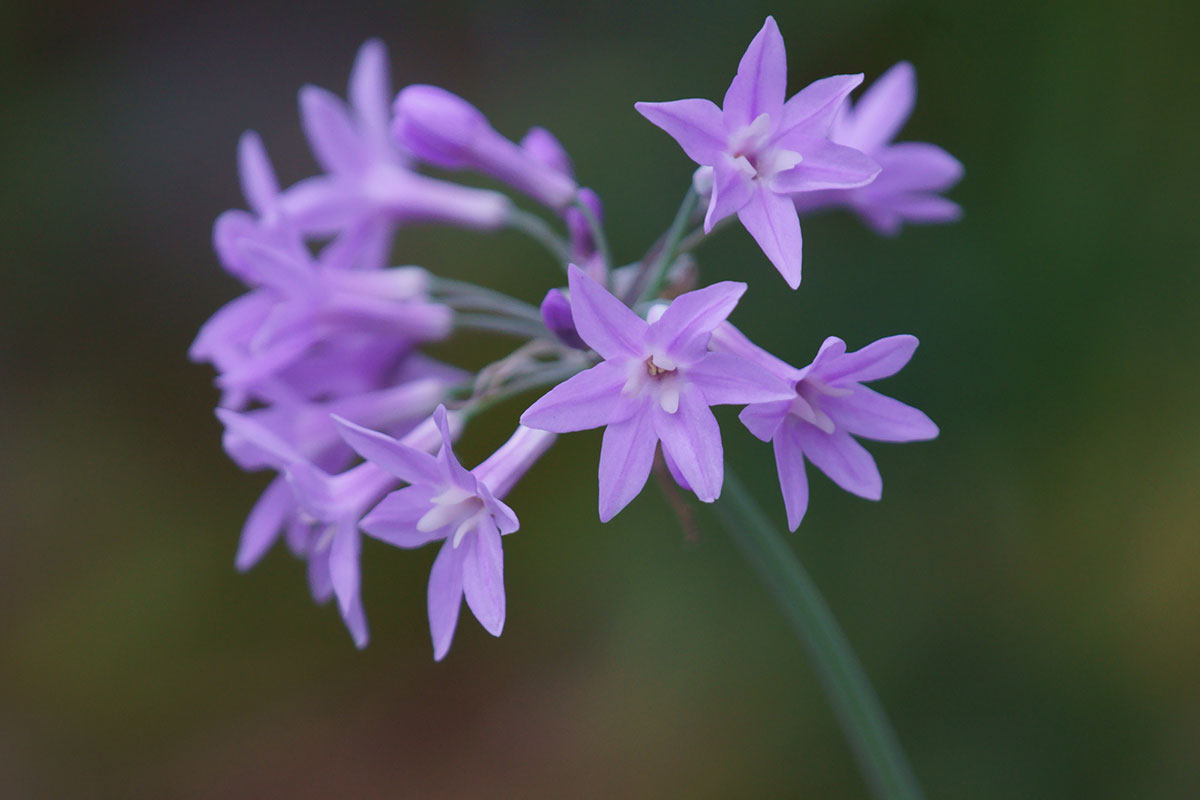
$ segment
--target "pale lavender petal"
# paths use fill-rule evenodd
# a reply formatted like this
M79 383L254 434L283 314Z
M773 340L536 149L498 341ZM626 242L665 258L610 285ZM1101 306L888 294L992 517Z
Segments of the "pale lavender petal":
M536 126L531 128L521 140L519 144L521 148L539 163L569 176L574 174L570 158L560 141L548 129Z
M783 38L773 17L768 16L763 26L748 47L739 64L738 70L724 97L722 109L728 126L732 129L749 124L761 114L768 114L773 121L780 119L786 92L786 54Z
M703 502L712 502L720 495L723 479L723 452L718 424L701 392L695 386L686 386L680 391L679 405L676 413L670 414L654 406L654 431L661 440L664 451L669 453L677 467L698 498Z
M794 383L798 376L798 370L755 344L732 324L725 322L714 329L709 346L716 352L728 353L741 359L757 364L789 384Z
M500 533L489 516L484 515L475 529L474 540L463 558L462 577L464 595L468 605L482 626L495 637L501 635L505 619L505 595L503 577L503 556Z
M651 404L646 401L640 410L632 417L622 422L609 425L605 430L602 441L599 471L599 516L603 523L611 519L639 494L649 476L658 439L654 429Z
M805 160L795 167L776 174L770 180L771 190L781 193L794 193L825 189L847 189L862 186L871 182L881 171L880 165L860 151L822 139L810 139L794 142Z
M669 452L664 447L662 453L664 461L670 474L677 484L686 491L692 491L692 488L685 478Z
M796 425L794 429L797 441L808 459L838 485L847 491L867 499L878 500L882 493L882 479L872 456L844 430L837 430L832 434L827 434L811 425Z
M931 194L902 194L880 199L880 205L865 205L857 210L866 215L891 213L899 221L914 223L931 224L957 221L962 215L961 207L953 201Z
M348 607L339 609L344 622L357 648L361 650L369 643L369 632L360 595L355 595Z
M790 399L795 393L790 385L755 363L728 353L711 352L686 370L686 379L700 389L707 404L714 405L760 403Z
M300 93L300 103L303 128L317 161L326 172L357 173L367 165L369 157L350 118L345 104L332 93L314 86L305 86Z
M716 223L730 215L739 211L750 199L755 187L755 170L745 158L734 159L725 154L721 154L714 165L714 179L711 198L704 222L705 233L711 232Z
M831 362L820 370L820 376L826 383L851 381L858 382L867 382L891 376L904 367L912 357L919 343L915 336L907 335L897 335L881 339Z
M809 499L809 492L803 452L796 438L795 424L788 424L783 427L774 438L773 444L778 476L786 510L789 529L794 532L799 526L805 515Z
M361 520L360 527L370 536L398 547L412 549L446 537L444 528L424 533L417 529L417 522L432 508L432 498L441 491L438 487L428 484L422 484L403 488L388 494Z
M290 221L303 232L315 235L326 235L340 233L343 229L356 223L369 211L369 206L360 186L337 175L317 175L302 180L286 189L281 196L281 206Z
M799 287L801 278L802 236L797 212L789 198L771 191L761 185L751 199L738 213L739 219L792 289Z
M473 493L476 487L476 482L473 476L461 465L453 451L452 445L454 438L450 430L445 406L440 404L433 414L433 418L441 436L442 444L437 459L443 478L456 485Z
M935 438L939 432L937 425L924 413L895 399L880 394L865 386L857 386L850 395L829 397L822 400L822 408L834 421L837 426L857 436L880 441L902 442L926 440Z
M355 424L334 414L333 419L343 440L361 456L408 483L436 482L440 475L436 459L432 456L408 446L387 435Z
M813 82L789 99L784 105L782 122L773 136L773 141L789 149L798 149L787 145L792 136L821 137L827 134L843 102L850 92L862 82L863 74L833 76Z
M739 419L754 436L763 441L770 441L776 436L780 426L787 416L791 401L783 400L749 405L739 413Z
M463 595L463 578L462 549L453 547L449 540L444 543L435 560L431 570L427 594L428 613L435 660L440 661L446 654L451 645L458 618Z
M281 468L294 463L303 463L308 461L293 445L259 422L243 413L236 412L223 408L217 408L214 413L225 427L223 446L230 455L241 460L247 460L256 454L255 463Z
M247 571L256 564L275 542L283 528L286 520L296 509L296 502L285 478L280 475L271 482L252 508L243 527L234 564L239 571Z
M837 141L868 153L885 145L897 135L913 110L916 96L916 75L911 64L903 61L896 64L880 77L865 91L853 108L847 128L848 136L839 136Z
M653 124L666 132L677 141L689 158L701 165L712 165L716 162L718 155L726 150L726 132L721 109L707 99L685 99L667 102L635 102L635 109Z
M260 215L266 214L273 206L280 190L274 171L259 135L252 131L246 131L240 139L238 146L239 175L244 196L252 209Z
M360 590L360 562L361 538L357 526L357 520L345 520L338 524L330 546L329 568L333 587L343 613L349 610Z
M642 353L641 341L648 324L624 304L592 279L576 265L569 265L569 283L572 314L576 328L581 338L593 349L605 359L637 357Z
M679 296L671 302L660 318L649 327L645 338L646 344L663 348L666 355L685 363L694 361L704 356L712 331L728 317L746 290L746 283L723 281Z
M307 573L311 594L315 602L322 605L333 597L334 591L329 567L330 549L326 547L320 550L314 549L308 553L308 566Z
M902 142L889 147L874 156L884 169L874 183L872 191L887 192L901 191L905 192L942 191L952 186L960 180L964 170L960 161L938 145L920 142Z
M477 493L491 517L496 524L501 534L507 535L519 530L519 521L513 510L509 506L492 494L491 488L482 481L479 481Z
M624 397L622 390L627 380L627 370L610 362L604 362L576 375L555 387L534 403L520 417L521 424L542 430L563 433L590 429L626 419L638 408Z
M386 46L378 39L370 39L359 48L351 75L348 91L350 102L363 127L363 133L368 136L377 153L385 153L389 148L390 104L392 97L389 74L389 67Z

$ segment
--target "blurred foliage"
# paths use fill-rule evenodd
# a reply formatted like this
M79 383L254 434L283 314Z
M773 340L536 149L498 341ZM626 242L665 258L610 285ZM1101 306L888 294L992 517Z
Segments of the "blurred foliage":
M7 226L0 347L4 532L0 537L0 795L7 797L597 797L728 796L865 797L865 790L802 653L776 609L702 509L703 539L688 546L653 486L612 524L595 521L596 433L568 436L511 496L524 526L507 543L509 626L496 641L465 616L447 662L433 665L424 614L424 585L432 554L365 545L365 589L374 642L358 654L331 609L311 606L300 566L279 548L246 577L231 568L238 528L264 480L242 474L221 454L209 369L187 363L184 352L200 322L239 290L211 255L208 226L222 209L239 206L233 147L243 128L260 130L285 181L313 172L294 111L295 91L306 81L341 91L359 42L378 35L391 47L395 82L438 82L472 99L510 136L542 123L563 138L582 178L605 198L617 258L634 259L668 222L691 170L673 142L633 113L633 101L720 95L763 15L774 12L788 42L792 89L826 74L864 70L871 79L902 57L917 65L921 97L905 138L939 142L966 163L963 223L880 239L840 214L806 223L805 284L789 294L745 233L734 227L699 251L706 279L745 278L752 286L734 319L766 346L802 365L830 333L858 347L882 335L911 331L924 342L912 365L885 388L938 420L943 436L931 445L873 445L888 489L881 504L863 502L814 477L812 511L794 541L866 663L930 797L1192 798L1200 781L1200 493L1197 171L1197 6L1186 3L684 3L516 2L8 3L0 7L0 209ZM519 237L418 229L401 235L397 258L538 300L554 277L539 250ZM723 415L727 453L782 522L769 452ZM482 457L511 427L520 405L502 409L464 443L468 461ZM496 345L470 338L442 352L472 363Z

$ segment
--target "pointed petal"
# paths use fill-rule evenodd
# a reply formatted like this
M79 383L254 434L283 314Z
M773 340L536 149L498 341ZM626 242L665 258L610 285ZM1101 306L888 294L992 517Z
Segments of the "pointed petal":
M811 425L795 425L796 440L809 460L844 490L873 501L880 499L882 491L882 479L872 456L844 430L837 430L832 434L827 434Z
M776 436L780 426L787 416L790 402L786 400L749 405L739 413L739 419L754 436L762 441L770 441Z
M891 146L880 152L875 158L884 169L875 182L879 186L871 190L882 192L905 192L942 191L951 187L961 179L964 167L956 158L939 146L920 142L903 142Z
M910 195L899 195L886 199L886 204L878 209L870 206L860 209L864 214L891 213L896 219L895 228L899 228L899 222L907 222L911 224L931 224L953 222L962 217L962 208L953 201L932 194L912 194Z
M494 496L491 490L483 481L478 481L478 495L497 526L501 534L507 535L519 531L519 521L514 511L505 503Z
M725 132L722 111L708 99L684 99L667 102L635 102L635 108L642 116L674 138L689 158L701 165L713 165L718 155L726 149Z
M680 487L686 491L693 491L692 488L668 451L664 448L662 451L664 461L671 476Z
M604 362L582 372L553 388L534 403L520 417L521 424L537 429L561 433L585 430L621 421L634 412L638 406L623 395L622 390L627 380L627 370L610 362Z
M252 131L247 131L240 137L238 148L239 175L243 193L250 207L259 215L264 215L273 207L280 190L273 168L259 135Z
M799 150L788 145L792 136L821 137L827 135L834 119L849 93L862 82L863 74L853 74L828 77L811 83L788 100L784 106L782 123L776 130L772 141L788 149Z
M771 189L780 193L794 193L826 189L846 189L862 186L874 180L881 170L880 165L858 150L831 142L825 139L810 139L796 142L804 160L797 166L774 175L770 180Z
M599 515L602 522L607 522L639 494L649 476L658 439L654 429L650 403L644 402L641 408L630 418L622 422L610 425L606 428L602 441L599 470Z
M334 592L330 571L330 551L327 546L324 550L315 550L308 554L308 567L307 574L311 593L314 601L320 604L324 604L333 596Z
M360 595L356 595L349 606L340 610L344 623L349 631L356 646L360 650L366 647L369 641L369 632Z
M368 156L350 118L345 104L332 93L314 86L304 86L300 92L301 117L304 130L315 157L323 169L328 172L357 172L366 167Z
M757 364L727 353L710 352L688 369L686 376L689 382L700 388L707 405L739 405L787 400L796 394L790 385Z
M761 114L768 114L773 122L780 119L786 93L786 54L783 38L773 17L768 16L763 26L752 41L740 61L737 73L724 96L722 110L730 127L735 128L748 125Z
M285 441L274 432L246 414L232 411L224 408L217 408L214 413L225 426L223 446L226 452L244 454L256 448L259 459L262 463L268 463L277 468L282 468L291 464L308 462L303 455L289 443Z
M642 351L641 342L648 325L622 302L602 287L577 266L569 265L569 281L571 308L577 332L586 343L605 359L614 359L640 356Z
M739 219L792 289L799 287L801 279L802 238L798 215L794 206L787 196L774 193L761 185L751 199L738 213Z
M695 386L686 386L680 393L679 405L675 414L669 414L656 406L654 410L654 429L662 443L664 452L668 452L679 470L698 498L703 502L713 502L720 494L723 481L723 453L718 424L701 392Z
M797 379L799 370L783 361L752 342L744 333L726 321L714 329L709 346L713 351L727 353L749 362L757 364L791 385Z
M454 548L448 540L438 553L431 570L427 594L428 613L435 660L440 661L446 654L451 645L458 618L463 595L463 581L462 548Z
M939 432L937 425L924 413L895 399L880 394L865 386L857 386L849 396L823 398L822 408L834 421L836 425L854 435L879 441L903 442L935 439Z
M903 61L896 64L875 81L862 95L853 108L848 127L849 136L839 137L838 141L849 146L868 152L887 144L897 135L913 110L916 96L916 80L915 71L910 63Z
M746 290L746 283L723 281L698 290L685 293L673 300L660 317L648 330L645 340L648 345L662 348L667 355L684 364L704 357L712 331L728 317Z
M433 456L405 445L390 436L353 423L337 415L331 415L343 440L362 457L410 484L435 482L439 480L437 461Z
M275 542L284 525L285 520L296 511L296 502L285 478L280 475L272 481L256 502L248 516L242 531L235 560L235 567L240 571L247 571L257 563Z
M915 336L907 335L896 335L878 340L858 350L831 361L828 366L820 369L819 376L828 383L839 382L867 382L891 376L904 367L912 357L919 343Z
M347 520L339 523L330 546L329 568L333 587L344 615L350 609L360 592L360 562L361 540L357 526L357 520Z
M441 472L442 478L462 488L474 493L476 488L476 482L473 476L461 465L453 451L452 444L454 439L449 428L445 406L440 404L433 414L433 418L440 434L442 443L437 459Z
M392 97L390 85L388 57L385 45L378 39L370 39L362 45L357 54L348 89L348 96L352 106L376 152L385 152L389 146L390 104Z
M738 211L749 201L754 189L755 170L743 156L733 160L728 154L721 153L714 164L714 178L711 198L704 222L705 233L710 233L717 222Z
M386 495L360 522L361 529L372 537L401 548L416 548L443 538L445 531L441 529L427 532L418 531L417 522L432 508L432 497L440 491L432 485L423 484L403 488Z
M773 445L778 475L787 515L789 530L796 531L806 513L809 497L809 491L802 449L796 439L792 424L788 424L782 429L773 441Z
M503 578L503 556L500 533L489 516L484 515L476 528L473 543L467 550L463 562L463 586L466 602L482 626L495 637L501 634L505 620L505 594Z

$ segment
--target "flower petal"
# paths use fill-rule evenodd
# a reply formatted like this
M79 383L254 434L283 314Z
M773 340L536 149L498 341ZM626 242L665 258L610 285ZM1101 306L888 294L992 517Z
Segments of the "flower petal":
M785 400L749 405L740 412L739 419L754 436L762 441L771 441L778 433L779 427L786 419L791 402Z
M577 266L572 264L569 268L569 282L572 316L578 333L587 344L605 359L640 356L642 351L641 341L648 324L622 302L602 287Z
M778 173L771 178L771 189L781 193L795 193L825 189L845 189L858 187L870 183L881 171L880 165L860 151L822 139L814 139L795 141L803 156L803 161L795 167Z
M746 283L723 281L681 295L671 302L659 318L649 328L645 337L646 345L660 347L672 358L685 364L704 358L712 331L728 317L747 288Z
M783 38L773 17L767 16L763 26L751 42L740 61L737 73L724 96L722 109L728 126L733 129L748 125L761 114L768 114L772 121L780 120L786 92L786 53Z
M827 135L834 119L848 94L863 81L862 73L851 75L838 75L814 81L788 100L783 107L783 118L772 139L776 143L788 149L799 150L788 145L792 136L821 137Z
M368 155L350 118L345 104L332 93L314 86L304 86L300 92L300 100L302 124L314 156L325 171L333 173L344 172L354 173L364 168L368 162Z
M656 406L654 410L654 428L663 445L664 452L669 453L676 466L701 502L713 502L720 494L723 481L723 453L719 428L715 418L697 387L688 385L680 391L679 405L676 413L670 414Z
M356 594L348 608L340 609L343 621L351 635L358 649L364 649L369 641L369 633L361 596Z
M250 207L260 216L266 214L274 205L280 189L272 166L259 135L252 131L246 131L239 140L238 149L239 176L243 193Z
M761 184L748 203L738 213L739 219L792 289L799 287L801 279L802 238L798 215L794 206L788 196L776 194Z
M312 596L315 602L319 604L325 604L334 594L329 565L330 549L327 547L320 550L314 550L308 554L308 566L307 575Z
M482 626L495 637L501 634L505 620L506 603L503 576L503 556L500 533L490 516L484 514L476 528L473 544L468 548L463 560L463 586L466 602Z
M234 564L239 571L247 571L257 563L275 542L286 520L296 509L296 501L286 479L280 475L269 484L251 510L243 527Z
M844 430L837 430L832 434L827 434L812 425L794 425L796 440L809 460L839 486L847 491L867 499L878 500L882 493L882 479L872 456Z
M424 482L431 483L439 480L437 461L433 456L408 446L387 435L353 423L337 415L331 415L342 439L361 456L404 481L412 484Z
M627 379L626 370L610 362L603 362L574 376L555 387L532 404L520 417L521 424L537 429L561 433L590 429L627 419L638 407L621 393Z
M635 108L641 115L675 139L689 158L701 165L712 165L726 148L725 133L722 111L710 101L705 99L684 99L668 102L635 102Z
M805 516L809 499L809 491L804 461L804 454L797 440L794 423L788 423L780 430L773 441L773 446L778 476L786 510L789 530L796 531Z
M722 152L714 163L714 179L711 198L704 222L704 233L710 233L717 222L738 211L749 201L754 189L755 170L744 157L735 159Z
M456 626L463 595L463 548L454 548L451 541L447 540L436 557L431 570L427 593L427 606L435 660L440 662L450 648Z
M439 493L439 489L429 483L400 489L386 495L360 522L360 527L370 536L398 547L412 549L444 538L444 529L423 532L417 529L417 522L432 508L432 497Z
M644 402L641 408L630 418L622 422L610 425L606 428L602 441L599 470L599 515L602 523L610 520L639 494L649 476L658 439L654 429L651 402Z
M926 440L936 438L939 432L937 425L924 413L895 399L880 394L865 386L857 386L851 395L823 398L822 408L834 421L836 425L854 435L879 441L904 442Z
M791 386L759 365L728 353L711 352L686 370L687 381L700 388L707 405L740 405L791 399L795 393Z
M383 42L378 39L370 39L361 46L356 57L348 89L348 97L356 115L361 122L362 128L377 153L384 153L390 150L389 140L391 91L387 51Z
M343 520L338 525L330 546L329 568L332 584L341 609L344 614L351 608L353 602L359 595L361 582L360 565L361 538L357 526L357 520Z
M453 451L452 444L454 439L449 428L445 406L440 404L433 414L433 418L440 434L442 443L437 459L444 479L468 491L474 493L476 489L476 482L473 476L461 465Z
M874 157L884 169L872 185L872 192L887 193L937 191L948 189L960 180L964 170L960 161L939 146L921 142L902 142L884 149Z
M910 63L902 61L893 66L873 83L862 95L853 108L846 126L848 135L836 138L841 143L868 152L885 145L896 136L912 112L916 97L916 80L915 71Z
M904 367L912 357L919 343L915 336L907 335L896 335L878 340L858 350L833 360L826 366L819 370L819 377L827 383L866 382L891 376Z

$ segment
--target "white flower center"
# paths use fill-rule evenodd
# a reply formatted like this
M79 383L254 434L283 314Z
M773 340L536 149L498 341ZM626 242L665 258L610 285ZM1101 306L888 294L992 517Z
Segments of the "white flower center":
M846 396L853 392L853 388L832 387L817 378L804 378L796 387L797 396L792 400L789 413L811 424L828 435L834 433L836 426L833 420L820 406L821 396L832 397Z
M469 491L456 487L451 487L431 499L432 507L417 522L417 530L424 533L430 533L452 525L456 526L452 538L452 546L457 548L467 532L474 528L486 511L482 499Z
M635 360L630 362L629 374L622 392L629 396L635 396L647 391L652 392L665 412L673 414L678 410L681 387L677 364L664 354L659 353L650 355L640 362Z
M765 113L759 115L754 121L730 135L728 142L730 156L746 175L754 179L768 179L778 173L792 168L802 162L802 156L794 151L770 146L769 141L773 128L769 115Z

